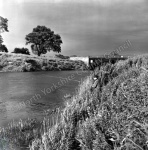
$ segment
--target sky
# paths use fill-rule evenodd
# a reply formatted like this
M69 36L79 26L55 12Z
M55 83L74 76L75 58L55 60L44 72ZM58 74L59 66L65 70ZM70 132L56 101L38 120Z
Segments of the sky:
M49 28L61 36L63 43L61 46L63 55L91 56L96 56L103 55L117 49L121 46L128 40L131 44L128 48L122 49L120 52L121 55L136 55L146 53L148 52L148 0L0 0L0 16L8 19L8 26L9 32L1 33L5 44L11 53L15 47L26 47L30 49L30 45L26 45L25 36L32 32L33 28L37 27L37 25L43 25ZM50 52L49 55L53 55L56 53Z

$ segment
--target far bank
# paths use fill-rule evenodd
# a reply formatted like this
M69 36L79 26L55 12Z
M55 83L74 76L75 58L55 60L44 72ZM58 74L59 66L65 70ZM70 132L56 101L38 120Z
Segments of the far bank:
M18 54L12 54L4 53L0 55L0 71L3 72L25 72L42 71L59 71L64 70L62 71L71 70L88 70L88 68L86 64L83 61L79 60L73 60L56 58L48 57L40 57L28 55Z

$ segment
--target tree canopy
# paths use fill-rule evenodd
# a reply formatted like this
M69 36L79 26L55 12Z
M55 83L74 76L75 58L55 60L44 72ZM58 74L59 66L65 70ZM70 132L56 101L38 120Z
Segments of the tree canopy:
M8 32L8 23L7 25L8 20L7 19L0 16L0 33L7 32ZM0 36L0 44L4 43L3 42L3 39L1 35Z
M46 54L47 52L48 51L61 52L61 48L62 40L59 34L54 34L54 30L53 32L51 29L44 26L38 26L35 28L33 28L33 31L27 35L26 34L25 40L26 38L26 44L31 44L31 48L33 53L38 55L39 57L42 54Z
M7 24L8 20L7 19L0 16L0 33L7 32L8 32L8 22ZM3 43L3 39L1 35L0 36L0 51L3 52L8 52L8 50L6 46L1 43Z
M4 32L8 32L8 20L7 19L0 16L0 33Z
M23 54L30 55L30 53L28 49L26 48L15 48L13 52L11 53L16 53Z
M0 44L0 52L8 52L8 50L6 46L2 44Z

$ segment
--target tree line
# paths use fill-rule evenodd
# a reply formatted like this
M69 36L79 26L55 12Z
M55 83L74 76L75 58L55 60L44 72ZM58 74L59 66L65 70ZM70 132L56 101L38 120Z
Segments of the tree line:
M26 35L25 39L26 41L26 45L29 44L31 44L31 49L33 54L40 56L42 54L46 54L46 53L51 51L59 53L61 52L61 44L63 43L60 35L59 34L55 34L51 29L44 26L39 26L39 25L35 28L33 28L32 32L27 35ZM8 52L7 46L3 44L3 39L1 33L5 32L9 32L8 27L8 19L0 16L0 52ZM18 53L30 55L30 53L28 49L23 47L24 48L15 48L13 52L11 53Z

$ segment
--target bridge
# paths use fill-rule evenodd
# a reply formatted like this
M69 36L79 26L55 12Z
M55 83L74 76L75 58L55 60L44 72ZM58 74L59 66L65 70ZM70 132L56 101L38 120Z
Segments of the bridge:
M97 67L99 67L108 63L114 64L115 63L120 60L125 60L129 57L125 57L121 56L122 57L89 57L89 60L88 65L91 71L92 70L93 70Z
M119 56L117 57L118 56L114 57L108 57L104 56L96 57L89 56L85 57L70 57L70 60L74 60L74 61L78 60L82 61L88 66L90 70L94 70L96 67L100 67L100 66L105 64L108 63L112 63L113 64L120 60L124 60L128 58L128 57Z

